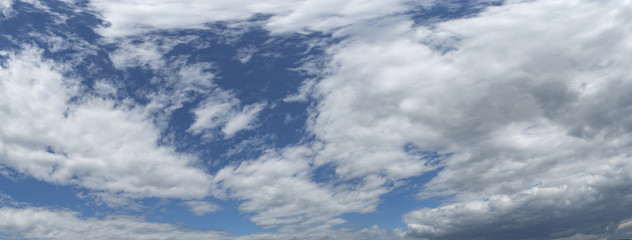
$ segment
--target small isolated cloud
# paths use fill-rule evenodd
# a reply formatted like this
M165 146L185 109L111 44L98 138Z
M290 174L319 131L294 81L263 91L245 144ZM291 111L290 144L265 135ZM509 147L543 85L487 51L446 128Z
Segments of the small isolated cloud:
M110 54L110 58L115 68L121 69L138 66L145 67L152 69L158 69L162 68L166 64L162 58L162 55L156 45L155 45L150 42L139 44L132 44L128 43L119 45L119 49Z
M243 64L247 64L253 56L258 50L256 47L252 46L248 46L240 49L238 49L235 59L236 59Z
M265 107L265 103L258 103L244 106L241 112L235 114L228 119L222 130L224 134L225 138L229 138L233 136L238 132L244 130L252 129L254 126L255 120L261 110Z
M222 91L218 89L202 102L196 109L192 110L195 120L188 130L190 132L194 134L201 134L206 138L210 139L215 137L219 129L225 138L232 138L238 132L251 129L255 127L257 117L260 112L267 105L264 103L258 103L247 105L240 107L240 101L230 92L226 91Z
M186 201L182 203L186 206L187 206L192 213L198 216L202 216L207 214L210 213L215 212L221 209L218 205L208 202L204 201L192 200L190 201Z

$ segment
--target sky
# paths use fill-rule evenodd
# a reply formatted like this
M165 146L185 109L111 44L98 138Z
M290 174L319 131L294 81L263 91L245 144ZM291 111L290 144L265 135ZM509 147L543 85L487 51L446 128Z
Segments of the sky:
M238 240L288 239L525 239L591 240L632 238L632 50L632 1L621 0L211 0L0 0L0 239L215 239Z

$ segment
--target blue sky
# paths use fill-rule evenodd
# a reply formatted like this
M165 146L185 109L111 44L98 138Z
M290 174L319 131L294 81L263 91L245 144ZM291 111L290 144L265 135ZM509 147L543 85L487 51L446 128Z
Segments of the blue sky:
M631 164L629 153L632 149L629 66L632 62L631 3L620 1L564 0L560 1L482 0L419 1L241 0L0 0L0 238L9 239L616 239L632 237Z

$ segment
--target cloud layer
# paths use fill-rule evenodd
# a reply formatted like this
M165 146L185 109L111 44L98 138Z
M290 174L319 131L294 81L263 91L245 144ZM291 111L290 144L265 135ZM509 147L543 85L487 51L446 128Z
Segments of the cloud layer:
M630 144L627 96L629 89L628 70L630 45L628 3L617 2L597 3L589 1L508 1L503 6L490 8L478 16L439 23L430 27L413 25L409 20L396 18L349 29L349 38L331 49L330 75L317 84L316 91L322 99L311 130L326 142L322 152L327 160L337 159L337 173L342 176L364 176L376 172L394 179L421 174L424 166L404 151L406 144L413 144L423 151L445 153L450 156L441 161L442 170L420 193L420 197L455 196L439 208L425 208L408 213L405 218L409 228L408 236L441 239L483 238L488 239L565 237L578 233L587 234L604 233L629 215L621 214L621 209L629 209L629 195L621 192L629 187L629 148Z
M306 0L250 1L92 0L88 6L106 22L98 31L117 50L107 56L117 70L139 68L158 75L149 84L159 88L145 95L149 103L142 105L131 99L114 100L120 88L107 79L98 80L93 94L80 81L64 74L70 66L43 59L42 50L28 46L15 53L4 53L0 76L0 163L37 179L59 184L78 186L110 196L178 198L195 214L201 216L221 209L206 200L210 197L234 201L253 223L265 228L277 228L275 232L249 235L242 239L337 239L391 239L403 237L429 239L589 239L623 237L630 232L632 165L630 161L632 119L631 38L632 4L628 1L565 0L561 1L509 1L463 18L416 21L415 11L433 11L438 6L455 9L459 2L360 1L339 2ZM234 92L216 86L213 62L192 63L185 57L166 56L173 47L196 37L171 38L155 35L155 30L204 29L221 20L237 30L258 25L275 37L317 32L328 36L311 42L325 49L324 56L306 56L304 66L314 78L306 80L298 95L285 100L308 101L306 135L299 141L282 148L266 147L260 156L221 166L212 176L202 167L215 159L201 159L162 142L172 114L186 103L195 104L188 111L194 121L182 131L208 141L227 141L257 127L259 114L277 106L265 101L244 105ZM222 232L189 230L128 217L82 218L78 213L62 210L0 207L0 232L8 236L40 238L115 238L132 235L141 238L225 238ZM401 217L408 229L389 231L377 226L357 231L346 229L343 214L376 212L383 195L407 184L420 185L418 198L444 198L437 206L420 206ZM250 46L235 56L242 64L248 64L257 47ZM414 178L435 170L438 175L429 182L414 182ZM88 231L95 228L114 229L109 235ZM475 1L478 11L490 1ZM0 1L5 13L12 1Z
M261 15L268 15L272 17L265 23L267 29L276 33L285 33L315 31L327 31L359 21L367 20L391 14L406 12L411 3L401 0L376 1L359 0L342 3L334 1L297 0L275 0L262 2L249 0L229 1L215 1L211 3L199 0L176 1L172 0L151 1L139 0L123 0L109 1L95 0L90 2L93 9L99 12L110 25L100 30L104 36L115 37L141 33L145 31L157 29L205 28L205 24L220 21L243 21Z
M183 229L171 224L148 222L141 218L125 216L113 216L102 219L94 218L81 218L78 213L64 210L50 210L32 207L18 208L0 207L0 236L8 238L50 239L124 239L129 238L142 239L227 239L227 233L218 231L198 231Z

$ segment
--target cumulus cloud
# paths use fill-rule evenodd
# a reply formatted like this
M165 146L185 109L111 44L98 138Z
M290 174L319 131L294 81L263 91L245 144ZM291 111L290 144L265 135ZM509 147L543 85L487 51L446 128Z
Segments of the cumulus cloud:
M336 216L346 212L354 212L365 213L374 211L377 204L379 195L385 193L385 189L381 188L380 181L371 179L365 185L321 183L313 181L313 174L314 166L310 163L314 153L312 149L304 147L289 147L278 152L270 151L256 160L243 162L237 166L228 166L217 173L214 179L213 195L219 198L227 198L244 200L240 207L240 211L256 213L251 220L259 225L266 227L281 227L283 231L298 233L305 231L323 231L331 227L346 222Z
M117 104L110 100L88 96L79 97L77 101L70 101L82 91L75 80L64 78L59 72L62 66L56 66L54 62L40 59L40 51L27 46L21 53L9 54L9 58L0 69L0 109L2 113L0 119L0 147L2 154L1 163L22 173L26 173L38 179L55 183L77 185L99 191L114 193L122 193L132 197L151 197L198 198L207 196L210 178L204 171L192 166L197 160L192 155L176 153L172 147L156 145L161 134L142 109L124 104Z
M257 13L273 15L263 23L271 32L333 31L344 40L328 48L329 61L321 80L306 84L301 99L310 91L316 101L307 129L317 138L313 145L292 147L270 153L255 160L222 169L215 180L215 196L244 200L240 210L256 214L250 219L263 226L292 228L292 224L331 226L342 222L337 216L345 212L370 212L378 205L380 195L409 178L442 167L440 173L420 192L420 197L453 196L451 202L434 209L420 209L407 214L408 236L453 239L465 236L484 237L522 237L511 233L540 233L536 237L561 237L596 234L612 229L609 224L630 217L623 214L590 214L591 210L607 204L629 208L615 189L624 189L628 180L623 172L612 171L611 165L627 169L622 153L628 150L627 93L631 86L626 82L629 45L628 31L618 26L626 26L629 3L610 1L600 4L589 1L508 1L502 6L491 8L477 16L425 26L416 26L408 16L395 16L408 6L400 1L365 4L366 8L355 8L359 2L332 8L311 1L273 2L263 5L241 2L241 7L225 3L203 4L194 1L186 2L194 8L184 8L184 3L165 1L153 6L138 1L92 2L93 6L111 25L100 31L107 36L122 36L154 29L201 28L208 22L246 19ZM197 121L189 128L190 133L213 137L220 132L228 139L240 130L249 129L262 105L243 105L227 91L213 95L193 111ZM331 163L337 178L327 183L314 182L310 174L317 168ZM594 220L564 221L581 215L592 216ZM543 231L539 222L548 222L555 230ZM359 180L356 186L345 189L344 181ZM121 6L127 6L135 13L114 12ZM175 20L163 23L154 16ZM499 224L505 224L501 230L490 231ZM348 197L361 192L365 193L359 198ZM526 214L537 210L542 213L531 216ZM318 201L308 197L317 192ZM593 196L585 200L576 196ZM304 155L289 153L307 151Z
M421 190L419 197L450 196L440 207L417 209L405 215L408 237L438 239L587 238L621 236L629 230L631 166L629 155L631 122L629 67L632 48L629 27L632 8L629 1L506 1L502 6L491 7L478 15L421 27L404 14L411 5L405 1L354 1L326 4L321 1L216 1L211 3L194 0L181 1L99 0L89 3L110 24L99 30L106 37L115 38L158 30L182 28L203 28L212 21L243 21L259 14L270 16L261 22L272 33L321 31L332 34L339 40L327 48L326 62L320 79L306 82L300 92L285 101L315 100L307 125L310 136L295 146L269 150L261 157L222 168L212 180L206 173L191 166L195 158L155 144L161 131L149 121L148 113L169 112L180 107L189 90L209 95L192 112L196 120L187 131L212 139L221 134L226 138L255 127L258 114L267 106L262 103L245 105L229 91L223 91L212 84L211 63L190 66L183 59L164 59L164 47L151 41L126 41L110 57L118 69L139 66L158 71L164 68L173 73L157 79L184 91L152 93L150 104L141 110L100 98L83 96L78 103L67 103L80 88L66 80L32 50L13 56L0 70L3 81L0 90L0 147L3 164L47 181L140 196L199 198L207 195L210 180L214 197L240 200L240 211L252 213L250 220L264 227L280 227L278 232L253 235L244 238L288 238L299 236L362 238L330 228L345 222L338 216L348 212L366 213L376 210L380 196L413 177L440 168L438 175ZM376 238L402 237L403 232L391 233L373 228L360 231ZM203 201L188 201L192 211L203 214L214 209ZM329 166L333 172L330 180L315 179L316 170ZM252 50L245 49L235 57L247 62ZM437 2L422 0L421 5L430 8ZM105 85L100 85L103 93L115 91ZM63 212L39 211L65 216ZM52 46L65 46L52 40ZM11 214L21 211L4 209Z
M212 212L218 211L220 208L218 205L204 201L191 200L189 201L185 201L184 204L186 206L190 209L190 211L196 215L200 216L205 215Z
M441 207L420 209L405 216L410 237L424 237L433 239L492 238L535 238L566 237L576 234L601 234L629 216L620 210L629 208L629 195L621 192L629 187L629 136L628 106L630 50L629 15L630 3L614 1L578 1L508 1L502 6L490 8L477 16L425 26L415 26L407 17L393 17L367 23L359 23L340 32L348 38L329 49L331 60L325 77L313 87L319 101L309 129L324 145L315 156L316 164L332 162L337 165L336 172L341 178L377 175L393 181L420 174L432 168L434 157L424 157L423 152L433 152L441 155L441 171L420 193L421 197L454 196ZM407 151L407 145L421 151Z

